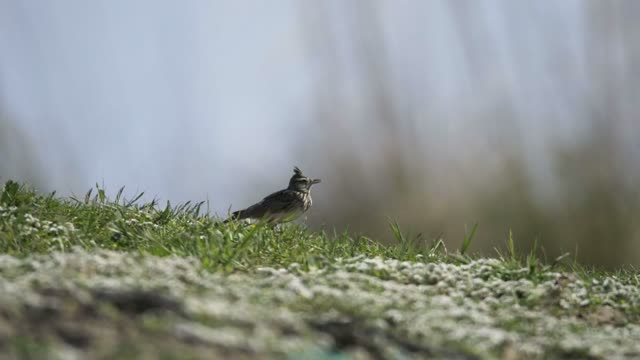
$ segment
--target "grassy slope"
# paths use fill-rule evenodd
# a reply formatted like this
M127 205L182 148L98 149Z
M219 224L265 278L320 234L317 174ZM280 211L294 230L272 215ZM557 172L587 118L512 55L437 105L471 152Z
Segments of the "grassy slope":
M310 358L369 358L379 354L383 358L483 358L640 356L640 284L635 272L597 273L571 265L545 266L532 256L518 259L512 245L508 259L484 259L447 253L442 243L428 244L406 238L396 226L391 226L399 244L386 247L364 237L313 232L296 225L276 229L238 224L222 225L214 218L201 214L201 204L159 208L156 204L142 204L119 197L109 201L101 188L81 199L62 199L39 195L14 183L6 183L0 193L0 355L4 357L88 355L92 357L210 357L214 355L242 358L292 356Z

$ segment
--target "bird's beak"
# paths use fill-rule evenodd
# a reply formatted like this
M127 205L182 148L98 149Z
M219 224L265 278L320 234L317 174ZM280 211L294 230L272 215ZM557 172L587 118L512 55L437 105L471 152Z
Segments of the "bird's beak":
M311 185L316 184L321 182L321 179L312 179L311 184L313 184Z

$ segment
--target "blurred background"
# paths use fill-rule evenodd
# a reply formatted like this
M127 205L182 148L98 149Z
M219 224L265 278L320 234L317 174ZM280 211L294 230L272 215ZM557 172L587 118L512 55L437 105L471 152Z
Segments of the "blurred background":
M450 250L457 248L474 223L480 224L470 251L493 255L495 247L503 247L511 229L518 248L528 252L536 239L549 259L567 251L584 263L607 267L640 262L640 43L640 2L583 0L507 1L247 1L67 0L52 2L0 0L0 181L11 179L30 182L43 192L57 190L60 195L83 194L97 182L113 194L124 184L129 195L144 190L147 197L175 202L209 200L211 211L220 215L245 206L286 185L294 165L324 182L313 189L314 203L306 221L311 227L358 232L382 241L392 241L386 219L396 219L403 229L428 241L442 236Z

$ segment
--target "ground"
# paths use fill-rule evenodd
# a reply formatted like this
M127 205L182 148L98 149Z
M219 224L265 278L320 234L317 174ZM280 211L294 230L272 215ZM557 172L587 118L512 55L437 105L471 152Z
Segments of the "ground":
M391 227L399 243L384 246L366 237L311 231L298 224L275 229L262 225L224 224L200 211L205 204L174 206L123 200L120 192L110 201L101 188L79 200L39 194L13 182L5 184L0 195L0 358L89 358L240 358L368 359L427 358L459 359L584 358L640 358L640 286L635 271L600 272L581 267L567 260L545 263L532 255L518 257L513 240L504 256L485 258L465 255L472 233L461 250L447 251L441 241L425 242L405 236L394 223Z

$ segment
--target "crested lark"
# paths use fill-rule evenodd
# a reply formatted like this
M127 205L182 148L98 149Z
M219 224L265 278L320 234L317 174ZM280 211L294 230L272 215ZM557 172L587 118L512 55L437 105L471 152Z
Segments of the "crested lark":
M294 174L291 178L287 188L271 194L266 197L259 202L243 210L235 211L231 215L225 222L226 223L232 220L250 219L254 219L258 220L263 219L272 223L282 223L294 220L300 216L310 208L312 204L312 200L310 190L313 185L321 182L321 179L313 179L306 177L298 167L294 167Z

